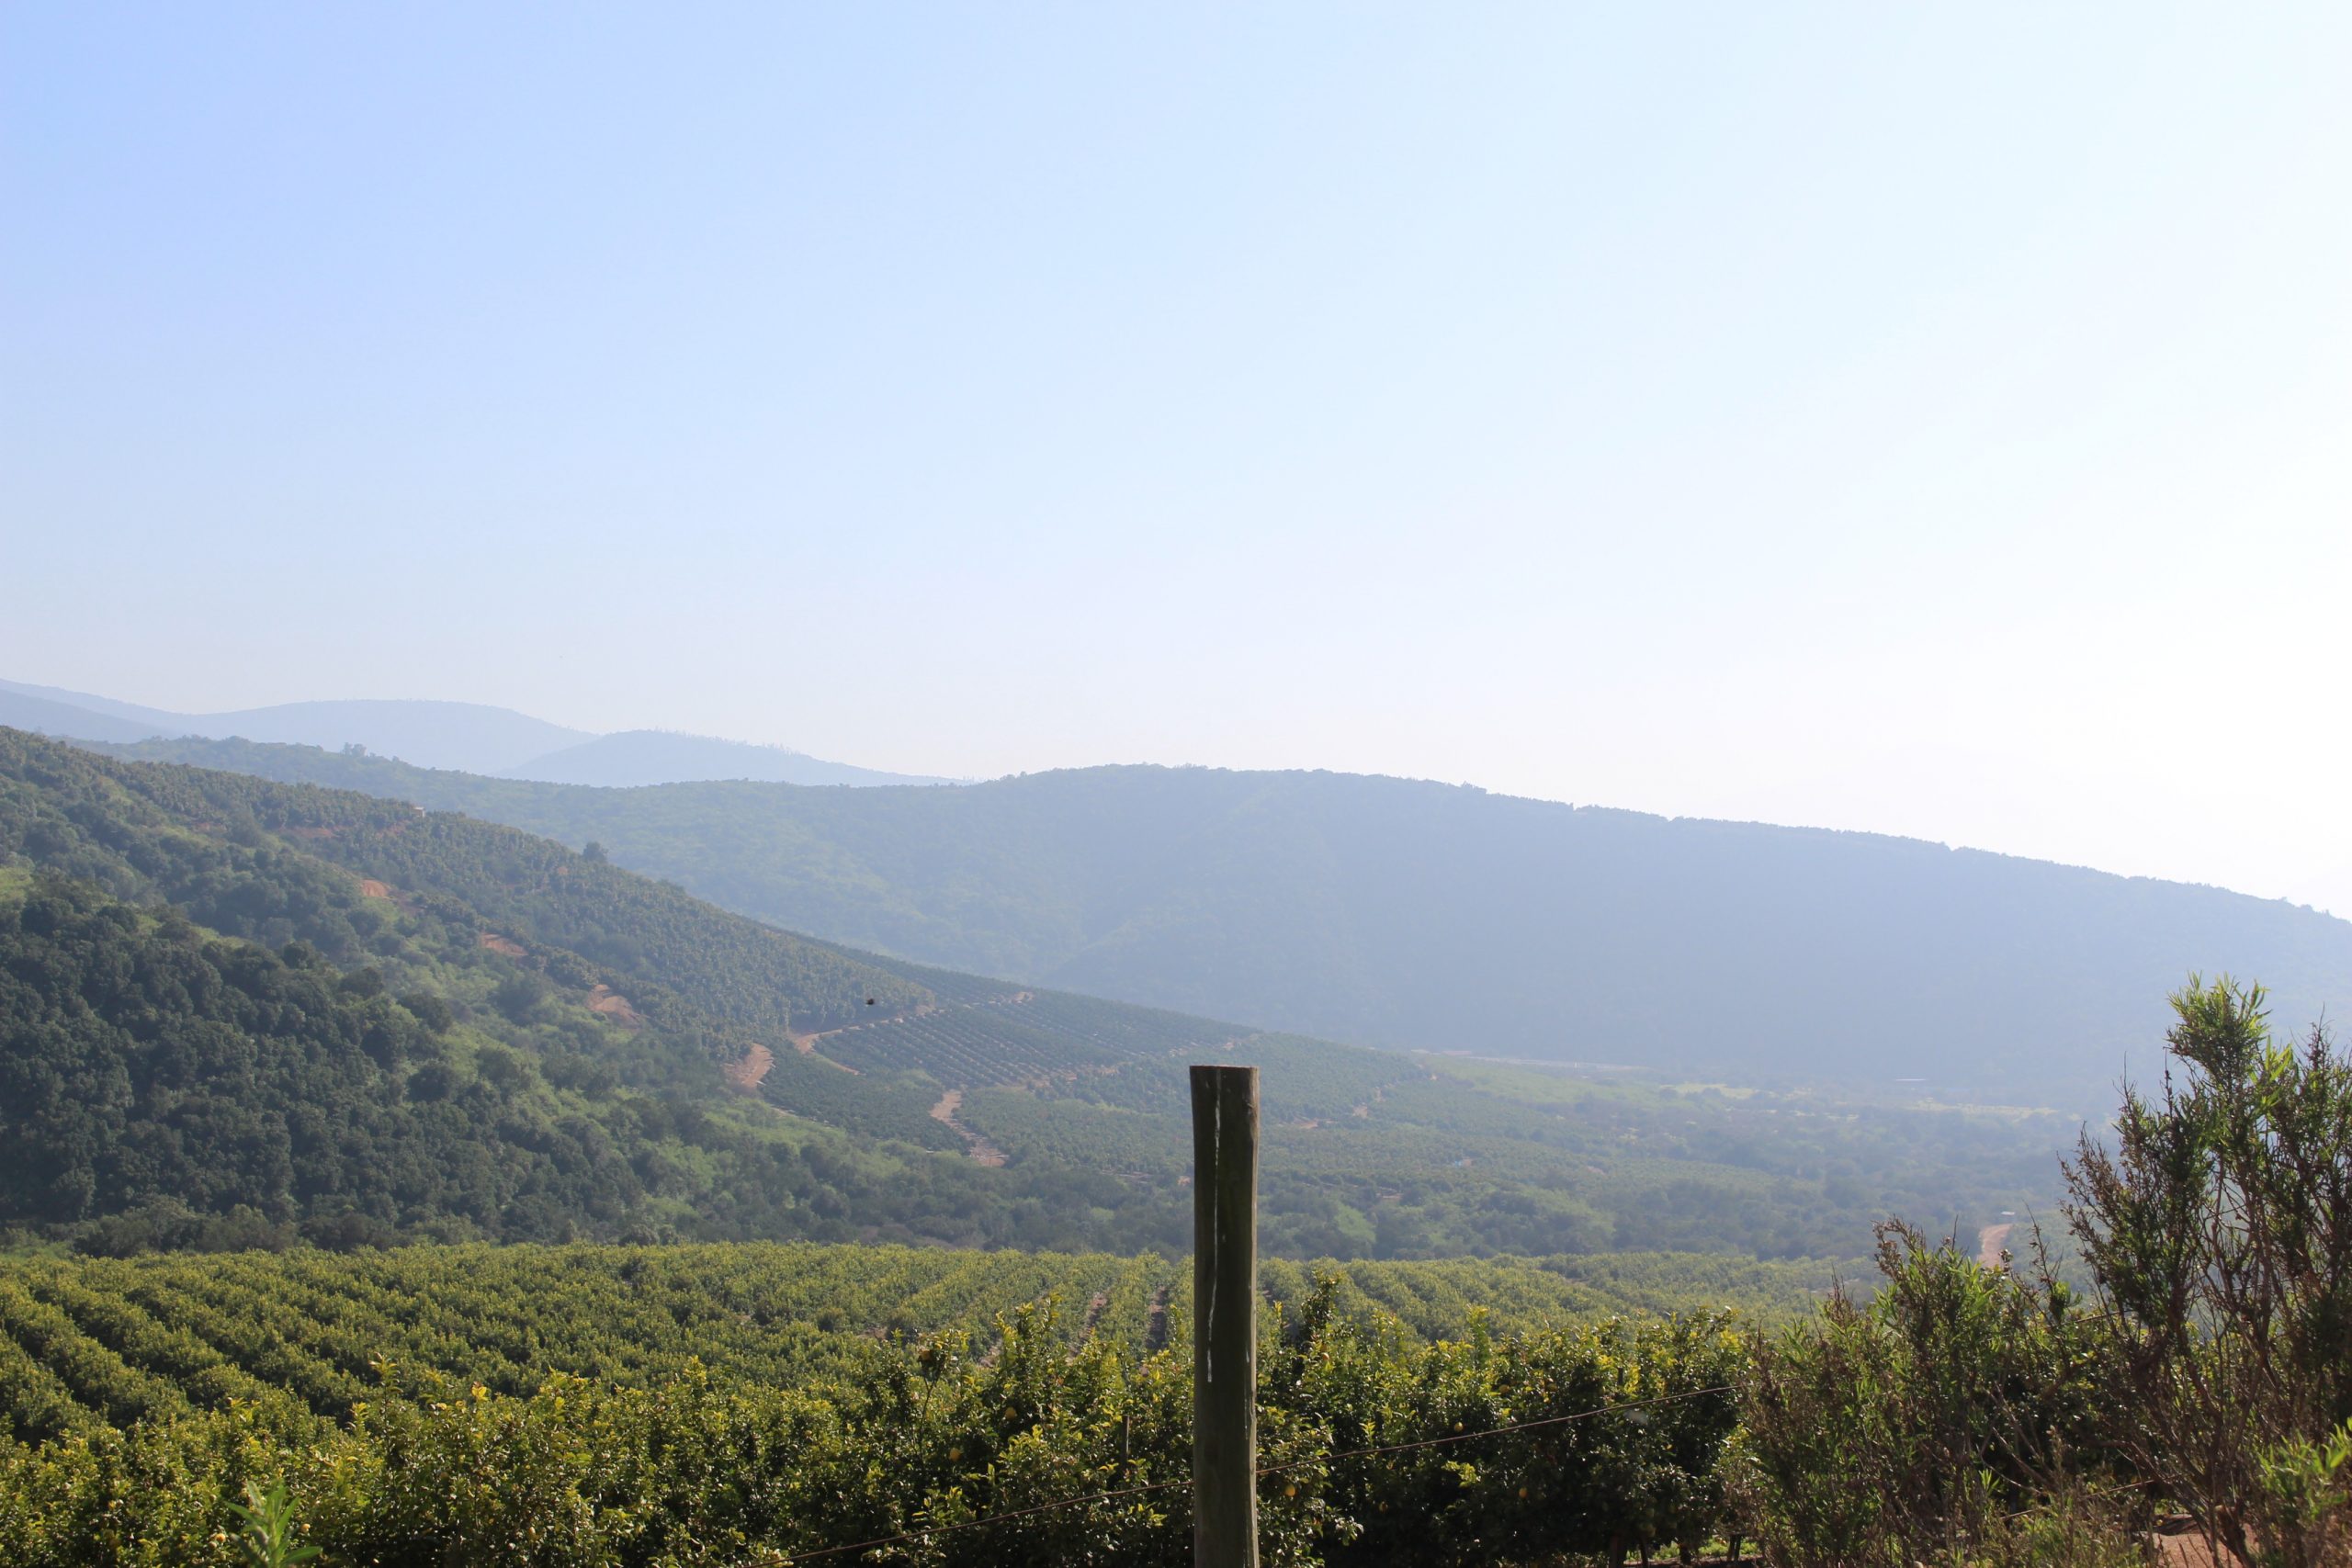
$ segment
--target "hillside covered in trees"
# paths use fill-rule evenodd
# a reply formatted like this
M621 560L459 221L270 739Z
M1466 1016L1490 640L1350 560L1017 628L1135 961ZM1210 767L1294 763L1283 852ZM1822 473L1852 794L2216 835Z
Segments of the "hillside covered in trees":
M718 783L609 792L492 780L310 750L236 743L156 742L123 752L347 787L499 820L571 843L600 842L619 863L672 879L717 903L787 927L932 964L1364 1043L1521 1058L1628 1064L1765 1083L1922 1084L1954 1098L2099 1111L2164 1023L2156 999L2194 972L2260 973L2297 1017L2352 1008L2352 923L2275 901L1873 835L1683 819L1491 795L1475 789L1351 775L1127 767L1030 775L949 790L843 791Z
M1182 1250L1190 1225L1183 1064L1216 1057L1266 1067L1265 1240L1279 1254L1351 1258L1674 1248L1779 1258L1854 1258L1882 1212L1939 1216L1969 1231L2048 1198L2048 1153L2071 1134L2064 1120L1413 1057L933 970L790 936L599 859L509 828L362 795L184 767L116 762L17 732L0 731L0 987L6 1150L0 1224L104 1250L398 1237L917 1239L978 1245Z

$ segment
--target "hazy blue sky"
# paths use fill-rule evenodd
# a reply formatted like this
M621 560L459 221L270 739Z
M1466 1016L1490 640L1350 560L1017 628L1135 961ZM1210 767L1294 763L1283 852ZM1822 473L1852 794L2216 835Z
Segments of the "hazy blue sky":
M1124 759L1384 771L1661 811L1869 828L2281 895L2352 914L2346 600L2352 576L2352 6L16 6L0 10L0 674L190 709L334 695L467 697L594 729L659 725L786 743L862 764L977 775Z

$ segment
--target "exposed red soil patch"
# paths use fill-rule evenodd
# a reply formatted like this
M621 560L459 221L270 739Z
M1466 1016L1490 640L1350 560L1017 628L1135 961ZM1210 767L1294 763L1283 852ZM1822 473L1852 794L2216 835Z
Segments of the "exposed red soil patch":
M967 1156L978 1165L1000 1168L1007 1163L1007 1156L1002 1151L959 1122L956 1118L963 1099L963 1092L959 1088L945 1090L939 1101L930 1111L928 1114L966 1141Z
M2009 1235L2014 1227L2013 1224L2001 1224L1984 1227L1980 1230L1976 1261L1983 1268L1991 1269L2002 1268L2002 1257Z
M414 898L383 881L370 878L361 878L357 884L362 897L390 902L403 913L414 913L418 907Z
M1149 1308L1145 1333L1145 1348L1148 1352L1156 1352L1166 1348L1169 1338L1169 1307L1171 1292L1170 1287L1163 1285L1157 1290Z
M775 1061L773 1052L764 1044L754 1043L743 1057L726 1066L722 1071L730 1087L741 1093L755 1094Z
M626 1028L634 1030L644 1028L644 1021L626 997L599 983L591 990L587 1005L591 1010L607 1018ZM767 1049L763 1046L754 1047L763 1053Z
M527 956L526 951L523 946L508 938L491 932L486 931L480 934L479 941L481 947L509 957L517 958Z
M2212 1543L2199 1529L2176 1520L2168 1530L2163 1528L2150 1538L2153 1562L2160 1568L2239 1568L2239 1562L2230 1551Z

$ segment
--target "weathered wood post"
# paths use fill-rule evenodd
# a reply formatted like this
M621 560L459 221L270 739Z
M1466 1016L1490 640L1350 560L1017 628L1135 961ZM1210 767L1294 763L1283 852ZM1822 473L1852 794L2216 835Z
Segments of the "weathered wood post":
M1196 1568L1257 1568L1255 1399L1255 1213L1259 1120L1258 1068L1196 1065L1190 1067L1195 1152L1194 1390L1193 1474Z

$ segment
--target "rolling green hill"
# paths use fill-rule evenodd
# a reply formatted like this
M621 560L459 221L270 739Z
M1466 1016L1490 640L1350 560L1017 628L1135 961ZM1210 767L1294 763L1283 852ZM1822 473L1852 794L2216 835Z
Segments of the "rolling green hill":
M215 844L169 830L125 835L121 817L33 811L13 778L0 793L0 840L125 886L136 903L55 870L0 869L0 1222L111 1251L159 1245L350 1245L401 1235L560 1239L571 1235L853 1235L914 1216L910 1235L977 1239L936 1186L962 1170L953 1156L922 1171L922 1145L956 1145L922 1106L808 1066L779 1080L817 1079L825 1117L787 1125L729 1091L724 1071L751 1047L747 1032L677 997L548 945L487 947L479 918L442 896L372 897L363 882L260 839ZM887 1136L907 1145L895 1160L871 1152Z
M1349 1258L1682 1248L1787 1258L1858 1256L1884 1212L1973 1226L2047 1200L2064 1118L1943 1111L1811 1092L1761 1093L1374 1051L857 954L717 909L673 887L510 828L362 795L180 766L119 762L11 731L0 731L0 1062L9 1168L0 1224L105 1250L311 1236L334 1246L405 1236L917 1239L974 1245L1182 1250L1190 1224L1185 1062L1246 1060L1266 1067L1265 1234L1271 1252Z
M2352 922L2225 892L1870 835L1652 817L1498 796L1473 789L1348 775L1127 767L1040 774L947 790L857 792L727 783L607 792L492 780L288 748L157 742L125 752L355 788L514 824L576 845L598 840L618 863L672 879L717 903L794 929L938 964L1328 1037L1492 1056L1631 1064L1762 1082L1893 1086L1908 1079L1948 1096L2105 1111L2119 1075L2151 1066L2165 996L2193 971L2261 976L2289 1018L2352 1008Z

